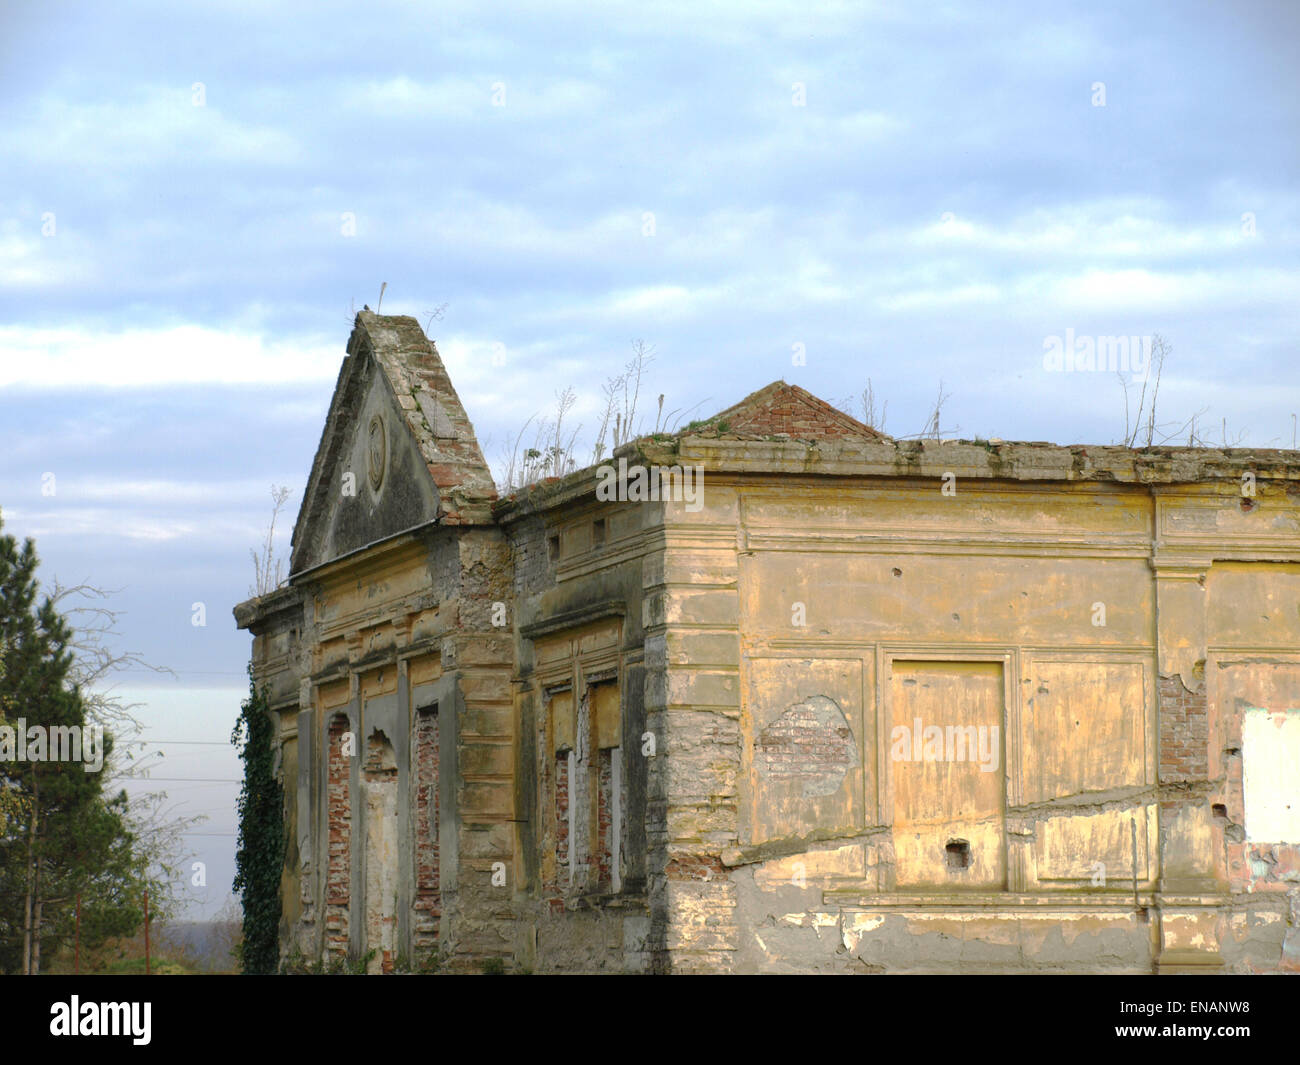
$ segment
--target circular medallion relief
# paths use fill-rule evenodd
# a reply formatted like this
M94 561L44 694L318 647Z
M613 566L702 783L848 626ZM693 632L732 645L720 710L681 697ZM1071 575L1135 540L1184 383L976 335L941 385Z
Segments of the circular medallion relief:
M381 485L384 477L386 465L386 437L383 417L379 414L375 414L370 421L368 431L368 470L371 487L377 491Z

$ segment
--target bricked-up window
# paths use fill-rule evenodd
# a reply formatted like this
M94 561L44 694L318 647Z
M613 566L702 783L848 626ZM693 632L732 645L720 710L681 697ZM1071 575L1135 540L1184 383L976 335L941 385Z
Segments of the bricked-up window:
M344 751L345 737L348 731L348 718L340 713L331 719L327 736L327 802L328 824L326 904L326 950L334 958L344 958L348 955L349 927L351 840L350 793L350 755Z
M414 933L417 949L428 951L436 946L441 912L439 832L439 721L437 704L417 710L415 743L416 757L416 831L415 848L416 884Z
M613 889L614 837L614 825L618 802L614 787L615 749L605 748L597 751L597 805L596 828L596 884L601 891Z
M621 891L620 842L622 823L621 739L621 713L618 683L612 676L587 683L575 705L573 691L567 687L549 691L547 701L550 723L550 749L543 786L543 809L551 810L554 845L554 877L547 880L557 909L564 894Z
M572 810L570 803L570 781L573 775L575 753L569 748L557 752L555 762L556 869L556 884L565 891L572 886L573 862Z
M548 885L561 895L571 889L574 863L572 824L571 788L576 758L575 743L575 713L572 690L568 686L549 690L547 696L551 742L551 751L548 759L549 783L543 776L543 789L549 788L553 813L554 864L555 874ZM544 795L542 810L548 808Z

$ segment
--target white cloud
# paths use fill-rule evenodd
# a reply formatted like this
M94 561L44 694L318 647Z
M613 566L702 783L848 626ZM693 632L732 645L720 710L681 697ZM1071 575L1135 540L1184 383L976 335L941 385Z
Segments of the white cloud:
M399 116L405 119L485 119L495 114L503 118L553 118L591 109L599 103L604 92L594 83L569 78L537 83L534 79L514 78L507 74L485 74L480 77L446 77L430 82L419 81L404 75L360 85L344 84L340 86L340 106L385 118Z
M300 147L287 129L255 124L231 117L215 83L197 90L193 82L186 85L138 85L126 99L85 102L51 94L43 95L28 112L28 118L10 127L5 138L30 163L57 167L62 171L79 168L131 171L175 158L213 162L234 162L259 165L288 163L301 159ZM205 102L197 107L193 101L201 90Z
M344 353L338 336L324 340L309 338L266 341L259 335L196 325L121 330L114 333L101 333L89 328L34 328L12 325L0 327L0 388L17 385L41 388L94 387L118 388L184 384L267 384L335 380Z
M1204 222L1189 225L1160 218L1168 209L1157 201L1127 201L1070 205L1031 212L1001 224L972 219L950 211L905 235L910 245L931 252L938 250L1050 255L1065 258L1153 260L1186 255L1215 256L1245 248L1252 239L1243 233L1238 219L1227 217L1218 225Z
M202 503L210 506L224 503L242 506L255 499L259 500L268 494L268 486L261 481L219 481L187 482L168 480L140 480L92 479L76 480L64 478L58 481L58 493L61 498L76 500L80 499L165 505Z
M157 542L172 540L192 535L197 527L193 522L153 518L105 508L73 508L36 511L14 508L6 514L9 519L22 524L25 536L31 536L37 539L65 536L83 538L96 535Z
M1003 292L994 285L973 283L946 288L922 289L901 292L893 295L881 297L877 302L884 309L890 311L909 311L966 306L974 304L994 304L1003 299Z
M1050 287L1050 299L1061 307L1084 312L1126 309L1195 312L1225 308L1244 303L1261 306L1271 303L1293 306L1296 292L1300 290L1300 274L1294 271L1268 269L1200 270L1180 272L1140 269L1088 270L1080 274L1054 279Z
M643 315L652 314L660 317L667 316L675 317L689 312L693 302L693 293L682 285L654 285L613 293L609 301L609 312L616 315Z
M41 236L42 219L34 217L25 230L16 219L7 219L0 223L0 287L11 289L35 289L88 282L97 278L97 271L92 268L84 239L74 232L68 232L67 215L63 216L64 226L60 232L60 214L53 213L54 236Z

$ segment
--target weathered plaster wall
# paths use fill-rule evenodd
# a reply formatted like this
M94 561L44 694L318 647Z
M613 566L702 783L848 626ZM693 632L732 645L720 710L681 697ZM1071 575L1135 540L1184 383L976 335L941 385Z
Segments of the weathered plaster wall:
M1215 554L1296 552L1294 504L1281 491L1264 493L1265 516L1250 526L1232 488L1150 492L1121 486L964 484L950 497L935 482L778 486L712 481L702 513L666 508L664 573L651 576L648 637L650 727L661 729L670 758L650 773L665 808L664 877L651 901L663 926L663 967L679 970L1150 970L1229 966L1288 967L1295 948L1280 914L1294 905L1293 849L1272 843L1237 862L1286 899L1244 908L1228 893L1223 836L1210 814L1218 770L1205 684L1206 646L1296 647L1293 565L1255 567L1251 588L1230 562L1211 566ZM891 740L918 717L927 726L977 726L991 742L977 758L901 758ZM1272 690L1247 697L1277 715L1297 703L1293 680L1273 666L1258 674ZM1205 596L1204 572L1223 582L1221 604ZM694 651L674 662L668 647ZM1176 534L1196 528L1196 544Z
M1212 846L1234 903L1219 916L1215 931L1229 971L1300 971L1300 739L1300 567L1293 564L1231 562L1214 564L1207 578L1209 630L1213 637L1206 669L1209 715L1208 774L1212 782Z

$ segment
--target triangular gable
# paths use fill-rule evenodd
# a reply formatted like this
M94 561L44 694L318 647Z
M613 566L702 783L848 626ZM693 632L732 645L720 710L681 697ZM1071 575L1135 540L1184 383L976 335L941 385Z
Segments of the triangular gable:
M290 571L295 574L373 542L425 523L470 524L489 521L495 487L470 423L437 352L414 318L362 312L357 316L293 534Z
M877 440L889 440L887 436L844 413L801 387L781 381L776 381L746 397L738 403L707 420L709 425L715 428L720 436L771 436L784 433L793 439L814 440L843 437L856 437Z

